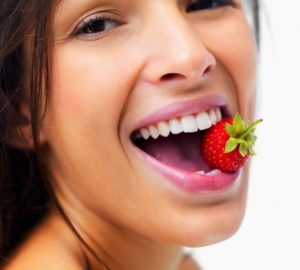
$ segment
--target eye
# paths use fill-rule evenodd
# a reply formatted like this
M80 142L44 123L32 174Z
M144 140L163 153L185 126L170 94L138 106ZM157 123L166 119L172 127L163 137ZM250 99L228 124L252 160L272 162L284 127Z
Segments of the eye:
M208 9L215 9L226 6L234 6L234 4L235 4L233 0L192 0L185 11L190 12Z
M100 35L120 25L120 23L114 20L110 17L106 15L95 15L86 19L77 26L74 32L75 37L76 36L91 35Z

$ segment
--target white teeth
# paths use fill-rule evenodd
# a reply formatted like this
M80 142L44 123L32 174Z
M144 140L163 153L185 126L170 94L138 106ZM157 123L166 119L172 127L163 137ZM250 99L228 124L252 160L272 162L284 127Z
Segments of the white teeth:
M195 173L208 176L212 176L220 174L222 171L218 170L219 169L215 169L209 172L205 173L205 171L198 171Z
M213 176L221 173L221 171L217 169L213 170L212 171L207 173L206 175L211 176Z
M207 112L201 112L199 113L198 113L196 117L198 125L199 130L204 130L209 128L213 125L212 124L211 120Z
M164 137L168 137L170 133L170 127L168 123L164 121L163 122L159 122L157 126L158 128L159 134L163 136Z
M209 112L209 115L212 123L214 126L217 122L217 117L214 109L211 109Z
M194 116L188 115L190 116L184 116L181 118L181 122L183 129L184 132L189 133L193 133L198 131L198 127L197 122Z
M215 111L217 117L217 121L220 121L222 118L222 116L220 108L216 108Z
M205 112L201 112L196 115L189 115L183 116L179 119L175 118L171 119L168 121L163 121L159 122L155 125L151 125L147 127L140 129L138 133L134 135L134 139L142 138L146 140L150 138L156 139L160 136L167 137L171 134L190 133L198 132L196 131L200 130L204 130L209 128L216 123L222 119L222 116L220 108L214 108Z
M150 133L148 129L144 128L140 130L140 132L143 138L146 140L150 137Z
M173 119L169 121L170 129L172 134L179 134L183 132L183 128L179 120L177 119Z
M150 134L152 137L152 138L157 139L159 136L159 130L154 126L149 126L149 130Z

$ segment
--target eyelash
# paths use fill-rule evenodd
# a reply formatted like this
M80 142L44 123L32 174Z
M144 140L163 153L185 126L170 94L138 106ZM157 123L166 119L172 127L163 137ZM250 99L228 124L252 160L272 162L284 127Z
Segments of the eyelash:
M74 36L87 35L98 35L105 32L110 30L120 25L121 23L113 19L110 15L104 14L98 14L88 18L79 24L75 29L73 33Z
M90 35L88 36L100 35L107 31L122 24L114 19L109 15L105 14L102 15L98 14L88 18L79 24L74 30L73 35L75 36ZM235 6L235 0L198 0L193 3L193 0L191 0L190 3L186 9L186 12L193 12L208 9L215 9L227 6ZM110 24L108 28L107 27L108 22Z
M235 6L235 1L233 0L199 0L192 3L194 1L191 1L191 4L187 7L186 11L188 12L192 12L197 11L208 9L215 9L227 6Z

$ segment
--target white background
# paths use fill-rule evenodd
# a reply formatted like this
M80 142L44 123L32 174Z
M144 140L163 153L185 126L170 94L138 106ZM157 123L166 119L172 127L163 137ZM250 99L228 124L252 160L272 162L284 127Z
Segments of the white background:
M224 242L211 246L194 250L192 252L205 270L300 270L300 128L300 90L299 86L300 74L300 0L263 0L262 23L262 40L260 58L260 75L257 117L261 117L265 120L258 129L258 141L256 147L257 156L252 160L252 172L250 182L248 205L245 218L242 226L235 236Z

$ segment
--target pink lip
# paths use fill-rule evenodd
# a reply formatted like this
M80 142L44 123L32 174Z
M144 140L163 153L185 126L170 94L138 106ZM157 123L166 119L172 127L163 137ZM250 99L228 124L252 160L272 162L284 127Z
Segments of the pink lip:
M151 165L155 170L159 172L164 176L166 180L175 185L184 191L192 193L209 193L221 192L226 190L233 186L239 177L240 171L233 173L225 173L223 172L213 176L208 176L199 174L195 172L191 172L176 168L165 164L156 159L145 152L136 147L136 149L141 158Z
M186 115L195 114L202 111L206 111L212 108L217 107L221 107L227 105L227 99L225 96L215 95L207 96L192 100L189 100L169 105L159 110L143 119L136 124L134 130L135 130L154 124L158 123L159 121L168 120L173 118L180 117Z

